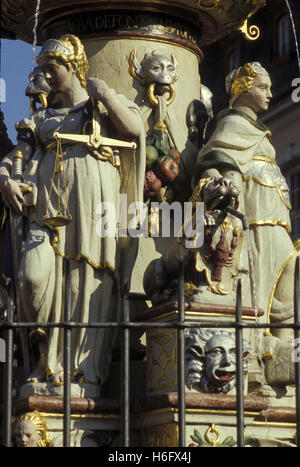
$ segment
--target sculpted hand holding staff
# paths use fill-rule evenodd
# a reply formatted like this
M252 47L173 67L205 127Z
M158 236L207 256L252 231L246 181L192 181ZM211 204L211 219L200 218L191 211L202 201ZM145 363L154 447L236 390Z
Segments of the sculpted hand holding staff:
M132 169L127 171L133 179L127 179L127 186L135 187L135 201L142 200L143 177L145 169L144 156L143 124L136 106L123 96L116 94L102 79L86 78L88 71L88 61L81 41L73 35L66 35L57 40L51 39L45 42L37 61L55 98L55 109L50 107L35 112L30 119L25 119L17 125L19 143L17 149L21 150L29 162L24 173L24 182L33 188L29 196L22 195L19 185L10 178L11 154L6 157L0 168L0 188L5 202L19 212L23 209L23 213L28 216L28 232L19 272L24 313L28 321L58 322L64 319L65 275L64 258L68 259L70 264L68 282L71 287L71 320L77 322L116 321L120 310L117 303L115 289L120 260L117 236L101 238L97 235L97 207L106 200L118 207L122 181L120 168L126 159ZM75 381L95 383L104 381L108 374L115 334L114 330L88 329L72 330L71 364ZM28 380L34 382L47 380L59 385L63 380L63 349L62 330L55 328L47 333L40 328L31 332L31 340L39 343L40 359ZM88 145L89 135L94 127L95 113L102 137L110 138L111 145ZM68 139L62 139L59 135L69 135ZM142 174L141 183L138 174Z

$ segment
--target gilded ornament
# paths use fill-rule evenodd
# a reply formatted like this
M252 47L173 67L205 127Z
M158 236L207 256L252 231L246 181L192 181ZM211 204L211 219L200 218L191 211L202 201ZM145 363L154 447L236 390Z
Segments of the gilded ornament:
M189 297L193 295L197 292L197 286L191 282L187 282L185 283L184 284L184 292L186 297Z
M204 440L202 436L199 431L195 428L193 435L191 435L191 439L195 442L190 444L189 443L189 447L234 447L237 445L237 441L231 436L227 436L221 443L220 439L221 435L219 430L213 422L206 430L204 434ZM245 444L251 446L257 446L257 439L252 437L245 437Z
M155 83L151 83L149 87L148 88L147 94L149 101L154 107L158 105L159 101L158 100L156 96L155 98ZM168 106L174 101L175 95L175 90L173 85L171 84L169 87L168 91L169 95L168 99L166 101L167 106Z
M204 435L205 440L214 447L220 444L220 431L216 428L215 424L211 424L205 432ZM216 438L211 436L212 434L216 435Z
M247 18L242 25L238 28L243 34L246 39L250 41L254 41L258 39L260 36L260 31L259 27L255 25L250 25L249 27L248 20Z
M14 425L14 435L15 441L14 443L16 447L52 447L53 444L47 431L47 425L46 421L39 411L35 410L32 412L28 412L22 415L15 420Z

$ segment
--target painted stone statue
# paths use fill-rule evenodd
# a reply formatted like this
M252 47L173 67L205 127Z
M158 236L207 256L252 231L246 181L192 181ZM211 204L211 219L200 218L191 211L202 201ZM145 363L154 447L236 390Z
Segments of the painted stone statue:
M255 255L255 280L257 288L258 305L269 319L272 309L272 318L279 320L290 319L293 315L291 282L289 272L293 275L293 267L296 251L289 236L290 226L289 212L290 206L288 188L285 180L276 164L275 151L270 141L270 132L257 117L262 111L267 110L271 95L270 90L271 82L268 74L258 63L244 65L227 79L228 88L231 95L231 104L229 109L222 112L218 117L216 128L208 142L200 151L193 181L194 191L190 201L204 201L206 208L205 224L212 227L222 226L226 216L221 214L227 206L232 206L246 215L249 221L251 242ZM230 257L233 245L227 242L227 261ZM209 243L210 257L215 253L214 245ZM274 251L280 250L277 255L271 254L271 246ZM210 243L213 237L206 231ZM289 277L288 284L284 283L284 277ZM209 277L216 278L215 272ZM202 258L206 262L204 254ZM268 274L263 273L267 269ZM169 253L168 258L172 261Z
M271 97L271 81L268 73L258 62L248 63L229 74L226 84L230 100L230 108L219 114L216 128L209 141L199 153L194 184L199 186L204 178L214 177L218 184L220 177L228 179L239 191L239 210L247 216L250 227L250 239L254 257L254 275L257 291L258 307L264 310L267 320L286 322L293 318L293 281L294 265L297 252L289 236L291 228L289 212L291 208L288 186L276 162L275 150L271 142L271 133L258 117L262 112L267 111ZM288 339L286 331L277 331L284 340Z
M229 332L221 330L216 330L191 329L185 333L185 348L186 374L185 378L187 387L190 389L194 388L199 391L213 393L220 393L225 394L231 391L235 387L236 381L236 357L235 336L234 332ZM248 343L244 340L243 347L243 377L245 378L247 374L247 360L251 350Z
M70 290L70 313L72 321L88 322L113 321L118 319L120 308L115 291L120 289L120 274L130 277L131 263L122 257L122 251L134 258L135 246L129 242L121 251L117 230L111 235L101 236L100 215L104 213L102 208L107 201L114 207L118 216L120 192L127 193L129 202L142 200L145 168L145 151L144 126L137 106L108 87L103 80L87 77L89 67L81 40L72 35L66 35L57 40L51 39L45 42L37 59L38 64L56 100L55 108L49 106L34 113L31 118L25 119L17 124L19 148L30 161L24 171L24 182L33 189L27 196L22 194L17 183L10 178L11 156L7 155L0 168L0 186L3 198L8 205L27 216L28 230L20 266L20 277L23 311L26 320L42 322L61 322L64 318L66 290ZM91 328L72 330L71 359L73 382L102 383L108 374L115 337L115 331ZM28 382L48 381L60 385L63 380L63 349L62 330L57 328L48 330L34 330L31 336L39 346L40 358L29 377ZM101 135L94 131L101 128Z
M293 290L295 262L297 251L290 238L290 203L288 186L276 162L275 150L270 139L271 133L258 117L262 112L267 110L271 97L271 82L268 72L257 62L246 64L233 72L227 77L226 84L231 106L219 114L214 132L199 153L192 183L194 188L190 201L194 202L201 201L205 203L204 228L204 241L203 246L193 251L186 249L180 237L160 259L153 261L146 271L144 279L145 288L158 304L177 295L176 278L179 256L183 258L185 266L186 294L188 300L214 304L234 304L236 279L243 279L243 305L263 310L265 322L275 321L285 323L293 321ZM282 374L269 378L271 383L289 384L293 381L292 360L292 346L293 332L287 329L266 332L260 352L271 357L276 355L276 362L271 358L266 360L267 378L280 360L290 363L288 365L280 364ZM245 214L249 228L249 236L244 227L245 220L236 218L240 214ZM227 207L234 208L233 215L227 213ZM267 351L272 347L275 352Z
M14 447L52 447L53 444L47 431L47 425L45 420L39 412L36 409L35 411L26 413L15 420L13 428L14 442Z

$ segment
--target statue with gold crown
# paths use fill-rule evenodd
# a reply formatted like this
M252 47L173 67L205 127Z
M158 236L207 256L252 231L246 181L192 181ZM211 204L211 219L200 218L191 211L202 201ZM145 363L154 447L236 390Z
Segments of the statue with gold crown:
M14 2L3 0L3 33L32 43L32 32L41 48L25 94L31 99L31 116L17 123L18 146L3 159L0 168L0 191L13 219L13 212L23 215L24 232L15 279L17 321L41 324L29 329L30 370L14 404L15 414L21 415L15 433L17 446L23 446L24 431L29 433L28 445L120 446L120 425L127 445L125 408L132 410L130 432L132 446L186 446L189 438L208 441L206 445L236 445L237 387L244 391L244 431L264 443L266 412L276 420L290 420L294 398L289 398L295 379L290 330L243 329L240 379L237 374L237 347L235 329L225 330L222 325L234 328L240 284L242 288L242 318L244 323L289 323L293 318L293 280L297 250L290 239L289 190L278 166L270 132L258 117L267 110L271 96L270 74L257 62L247 63L230 73L225 81L230 106L218 115L215 129L211 134L212 94L201 80L202 49L235 29L250 37L249 17L265 5L265 0L193 0L132 2L95 0L92 4L65 0L65 8L56 0ZM139 233L139 221L123 223L123 213L133 201L150 213L152 201L166 201L167 209L188 206L184 220L172 236L147 235L132 239L128 227ZM147 356L138 362L124 352L129 361L131 388L118 360L113 362L112 352L120 350L116 328L84 327L85 323L115 323L123 329L122 298L124 278L129 281L126 296L131 320L143 323L129 331L144 330L144 322L160 321L148 327L143 335ZM183 262L184 326L184 355L185 441L180 440L179 373L178 309L179 267ZM68 379L64 373L64 321L72 320L70 415L62 398ZM281 438L292 439L294 428L285 424ZM169 215L170 225L176 219Z

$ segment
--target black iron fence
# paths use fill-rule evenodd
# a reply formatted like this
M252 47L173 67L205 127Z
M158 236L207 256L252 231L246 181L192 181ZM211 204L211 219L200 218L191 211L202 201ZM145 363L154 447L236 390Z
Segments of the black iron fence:
M2 424L3 428L3 445L9 448L12 444L13 385L13 352L14 332L19 329L51 328L55 327L64 329L64 349L63 436L63 447L70 447L71 393L71 331L75 328L114 328L121 329L122 339L121 366L122 370L121 387L121 441L123 447L130 447L130 373L129 368L130 356L129 339L131 330L139 328L143 330L152 328L163 329L177 329L177 337L178 359L177 363L178 397L178 447L186 447L185 420L186 409L185 404L185 357L184 330L190 328L231 328L235 330L236 342L236 419L237 447L244 447L244 405L243 372L243 329L250 328L262 329L266 328L270 329L287 328L294 330L295 339L300 339L300 261L298 256L295 271L294 316L294 323L251 323L243 321L242 308L242 295L241 282L238 283L236 305L236 319L232 322L210 322L194 323L185 321L184 276L183 262L179 262L179 290L178 294L179 314L177 323L157 322L142 322L130 321L128 283L124 283L122 295L123 299L123 318L121 322L92 323L74 322L70 321L70 296L66 296L65 318L63 322L51 322L47 323L31 322L15 322L11 294L9 294L7 316L5 321L0 322L0 328L5 332L6 352L6 362L4 367ZM296 405L296 443L300 448L300 361L295 361Z

